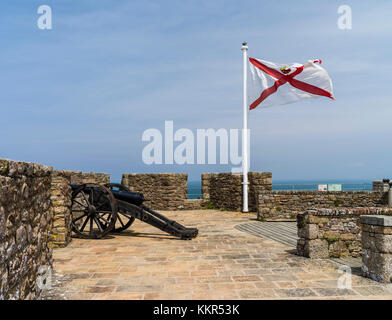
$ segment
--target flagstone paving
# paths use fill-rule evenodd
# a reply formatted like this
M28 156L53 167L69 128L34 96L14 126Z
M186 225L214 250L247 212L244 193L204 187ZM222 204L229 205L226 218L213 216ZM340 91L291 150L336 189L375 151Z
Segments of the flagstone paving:
M54 277L52 283L53 288L43 294L43 299L220 299L392 299L392 285L384 285L358 275L360 268L353 268L352 287L347 289L338 289L338 279L343 275L338 271L339 264L329 260L313 260L297 256L292 246L252 235L235 228L240 224L255 222L255 215L211 210L196 210L192 211L174 211L162 212L167 216L189 227L199 227L199 237L190 241L179 240L139 221L134 222L130 229L120 234L110 235L106 239L94 240L74 239L68 247L54 250Z

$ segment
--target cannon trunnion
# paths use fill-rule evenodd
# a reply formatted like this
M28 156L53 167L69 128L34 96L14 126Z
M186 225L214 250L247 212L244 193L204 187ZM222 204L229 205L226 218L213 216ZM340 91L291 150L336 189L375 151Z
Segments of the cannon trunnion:
M103 185L89 183L78 185L71 184L72 194L71 214L72 216L72 229L76 236L84 238L101 238L111 232L120 232L125 230L131 226L136 218L174 236L187 240L191 239L197 236L198 232L198 228L187 228L176 222L149 208L142 203L146 200L142 193L131 192L126 186L119 184L109 184Z

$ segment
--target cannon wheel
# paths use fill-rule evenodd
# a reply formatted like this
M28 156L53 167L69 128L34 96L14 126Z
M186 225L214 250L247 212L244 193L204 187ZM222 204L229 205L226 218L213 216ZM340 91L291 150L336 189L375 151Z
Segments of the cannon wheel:
M117 221L122 225L118 227L114 227L111 232L116 233L122 232L123 231L127 229L132 225L135 220L135 218L120 211L118 211ZM127 187L121 184L115 183L111 183L104 185L111 190L125 191L132 192Z
M71 221L72 229L78 237L92 239L96 239L101 238L108 234L114 228L117 218L117 202L114 197L109 188L102 185L94 184L91 183L82 185L72 193L71 214Z

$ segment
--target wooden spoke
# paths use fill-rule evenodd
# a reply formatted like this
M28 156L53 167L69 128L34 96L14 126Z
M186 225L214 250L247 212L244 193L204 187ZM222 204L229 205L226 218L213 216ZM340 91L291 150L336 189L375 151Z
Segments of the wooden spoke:
M81 231L83 232L85 227L86 227L86 225L88 221L90 218L88 215L82 226L80 230Z
M111 223L102 216L98 215L97 214L97 218L100 220L102 220L107 224Z
M118 218L118 219L123 227L124 227L124 224L121 219L119 215Z
M90 228L89 233L91 237L93 234L93 221L94 217L90 217Z
M84 192L82 191L81 193L83 197L88 205L90 204Z
M81 219L87 215L88 215L88 212L86 213L85 214L80 216L80 217L74 219L73 222L75 222ZM77 210L76 212L78 212Z
M77 203L81 206L87 208L88 208L88 204L86 205L83 204L78 201L79 200L73 199L73 201Z
M98 227L101 232L105 232L104 231L101 224L98 220L97 217L94 217L94 221Z

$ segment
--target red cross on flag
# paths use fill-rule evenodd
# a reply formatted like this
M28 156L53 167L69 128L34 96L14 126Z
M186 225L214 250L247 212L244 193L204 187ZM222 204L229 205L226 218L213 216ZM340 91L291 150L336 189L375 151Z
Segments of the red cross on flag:
M333 93L332 82L326 70L320 66L322 60L311 60L303 65L296 63L287 65L283 65L258 59L249 58L250 74L248 93L251 110L259 106L262 107L292 103L305 98L314 98L322 96L333 99Z

